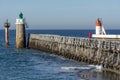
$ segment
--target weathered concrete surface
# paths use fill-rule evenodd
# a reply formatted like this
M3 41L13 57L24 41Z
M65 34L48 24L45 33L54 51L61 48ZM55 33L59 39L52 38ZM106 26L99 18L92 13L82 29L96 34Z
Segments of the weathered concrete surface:
M25 25L23 24L16 24L16 48L25 48L26 46L26 42L25 29Z
M57 35L41 34L30 34L29 39L28 48L32 48L37 49L44 51L50 52L57 55L63 56L67 58L72 59L79 61L82 61L90 64L101 65L105 68L107 69L111 69L111 71L114 71L119 73L120 71L120 42L118 41L110 41L98 40L85 38L75 37L61 36Z

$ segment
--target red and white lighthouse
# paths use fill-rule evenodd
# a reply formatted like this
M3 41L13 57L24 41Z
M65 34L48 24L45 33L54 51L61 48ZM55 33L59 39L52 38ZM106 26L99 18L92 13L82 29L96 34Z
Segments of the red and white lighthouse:
M102 24L100 19L98 18L96 22L96 35L100 35L102 32Z

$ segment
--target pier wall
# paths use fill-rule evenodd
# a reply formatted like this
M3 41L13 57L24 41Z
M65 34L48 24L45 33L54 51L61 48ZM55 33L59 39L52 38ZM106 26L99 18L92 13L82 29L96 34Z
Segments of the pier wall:
M29 35L28 48L30 48L37 49L42 51L51 52L53 54L59 55L64 57L66 58L73 59L79 61L85 62L91 64L98 65L102 65L106 70L109 69L109 70L114 71L119 73L120 71L120 42L118 41L113 41L107 40L109 41L105 40L106 41L102 40L90 39L86 38L76 37L63 36L57 35L41 34L31 34Z

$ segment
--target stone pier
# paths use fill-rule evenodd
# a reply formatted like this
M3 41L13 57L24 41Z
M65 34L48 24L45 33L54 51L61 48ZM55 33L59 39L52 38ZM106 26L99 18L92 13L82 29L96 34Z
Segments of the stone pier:
M85 62L91 64L97 65L101 65L105 68L104 69L119 73L120 73L120 42L118 41L102 40L91 39L78 37L72 37L56 35L42 34L31 34L29 35L28 48L32 48L37 49L39 50L53 53L53 54L62 56L66 58L73 59L79 61Z

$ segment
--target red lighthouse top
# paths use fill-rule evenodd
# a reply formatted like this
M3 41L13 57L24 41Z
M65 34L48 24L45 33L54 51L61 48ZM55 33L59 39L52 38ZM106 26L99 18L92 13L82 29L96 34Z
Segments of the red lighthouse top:
M96 26L102 26L102 24L99 18L98 17L96 24Z

